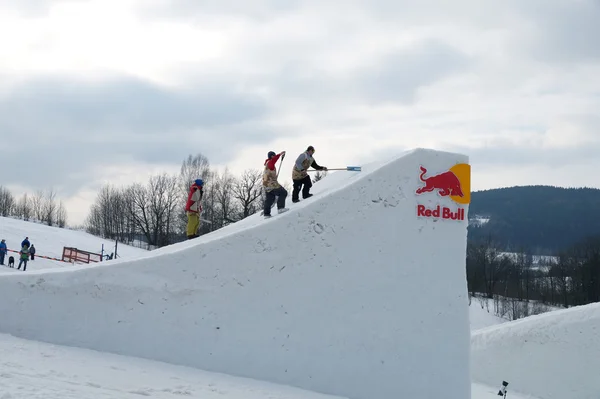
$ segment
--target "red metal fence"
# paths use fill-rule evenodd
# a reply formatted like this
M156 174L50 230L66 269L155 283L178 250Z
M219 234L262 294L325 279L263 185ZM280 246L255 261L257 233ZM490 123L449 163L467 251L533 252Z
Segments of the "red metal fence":
M62 261L74 263L77 262L87 263L96 262L102 262L102 255L97 253L86 251L71 247L63 247Z

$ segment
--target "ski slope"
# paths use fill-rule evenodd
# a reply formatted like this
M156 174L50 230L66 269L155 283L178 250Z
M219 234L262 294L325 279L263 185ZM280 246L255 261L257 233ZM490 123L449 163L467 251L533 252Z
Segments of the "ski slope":
M6 255L5 265L7 265L9 256L15 256L15 269L0 266L0 273L23 273L17 270L20 244L27 236L36 249L36 256L34 260L27 263L27 272L59 268L66 268L71 270L82 266L57 260L47 259L41 256L58 259L62 258L63 247L73 247L90 252L101 253L103 244L105 253L114 253L115 242L97 237L82 231L61 228L5 217L0 217L0 239L5 239L10 252ZM129 259L133 256L145 254L146 250L118 243L117 254L124 259Z
M461 398L470 397L469 352L470 339L465 268L466 232L467 220L447 220L417 216L418 204L432 208L438 205L456 208L451 199L433 193L414 194L424 184L419 180L420 166L426 165L430 177L468 159L462 155L419 149L383 163L364 166L362 172L332 173L313 187L315 196L298 204L290 204L290 212L265 220L258 214L203 237L140 255L134 259L120 259L106 264L16 273L0 277L2 323L0 331L23 338L143 358L266 381L344 397L378 399L401 395L408 397L440 397L449 391Z

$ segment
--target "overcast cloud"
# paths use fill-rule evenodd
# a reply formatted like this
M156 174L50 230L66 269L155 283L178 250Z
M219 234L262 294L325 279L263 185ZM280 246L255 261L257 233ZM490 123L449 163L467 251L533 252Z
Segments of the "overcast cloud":
M526 184L600 187L600 179L591 171L600 169L600 45L600 4L597 0L462 1L428 0L284 0L32 0L14 1L0 0L0 136L3 148L0 157L1 183L17 193L54 186L69 206L71 222L81 223L98 188L105 182L120 184L145 180L150 173L177 171L182 160L190 153L202 152L217 166L229 166L236 174L247 168L260 168L268 150L300 153L308 144L317 147L317 161L330 167L354 165L419 146L462 152L472 157L474 189ZM290 165L284 164L281 176L289 181Z

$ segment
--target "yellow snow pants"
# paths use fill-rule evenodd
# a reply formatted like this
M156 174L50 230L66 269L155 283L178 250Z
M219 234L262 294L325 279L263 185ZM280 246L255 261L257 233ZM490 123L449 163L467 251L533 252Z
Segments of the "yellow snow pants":
M198 234L198 230L200 223L199 214L195 212L187 212L187 216L188 220L187 225L187 236L189 237L194 236Z

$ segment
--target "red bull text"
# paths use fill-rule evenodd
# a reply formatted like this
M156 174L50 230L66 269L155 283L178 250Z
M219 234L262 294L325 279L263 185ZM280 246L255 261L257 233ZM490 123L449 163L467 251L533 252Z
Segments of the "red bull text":
M448 170L443 172L426 177L428 170L421 165L419 179L424 185L418 188L414 193L420 196L429 193L436 193L438 197L450 199L458 205L456 208L440 205L430 207L420 204L417 205L417 217L435 218L460 221L466 220L466 214L465 209L459 205L466 205L470 203L470 165L466 164L456 164Z
M432 209L428 209L425 205L417 205L417 216L422 217L429 217L461 221L465 220L465 208L457 208L457 210L453 211L450 208L438 206Z

